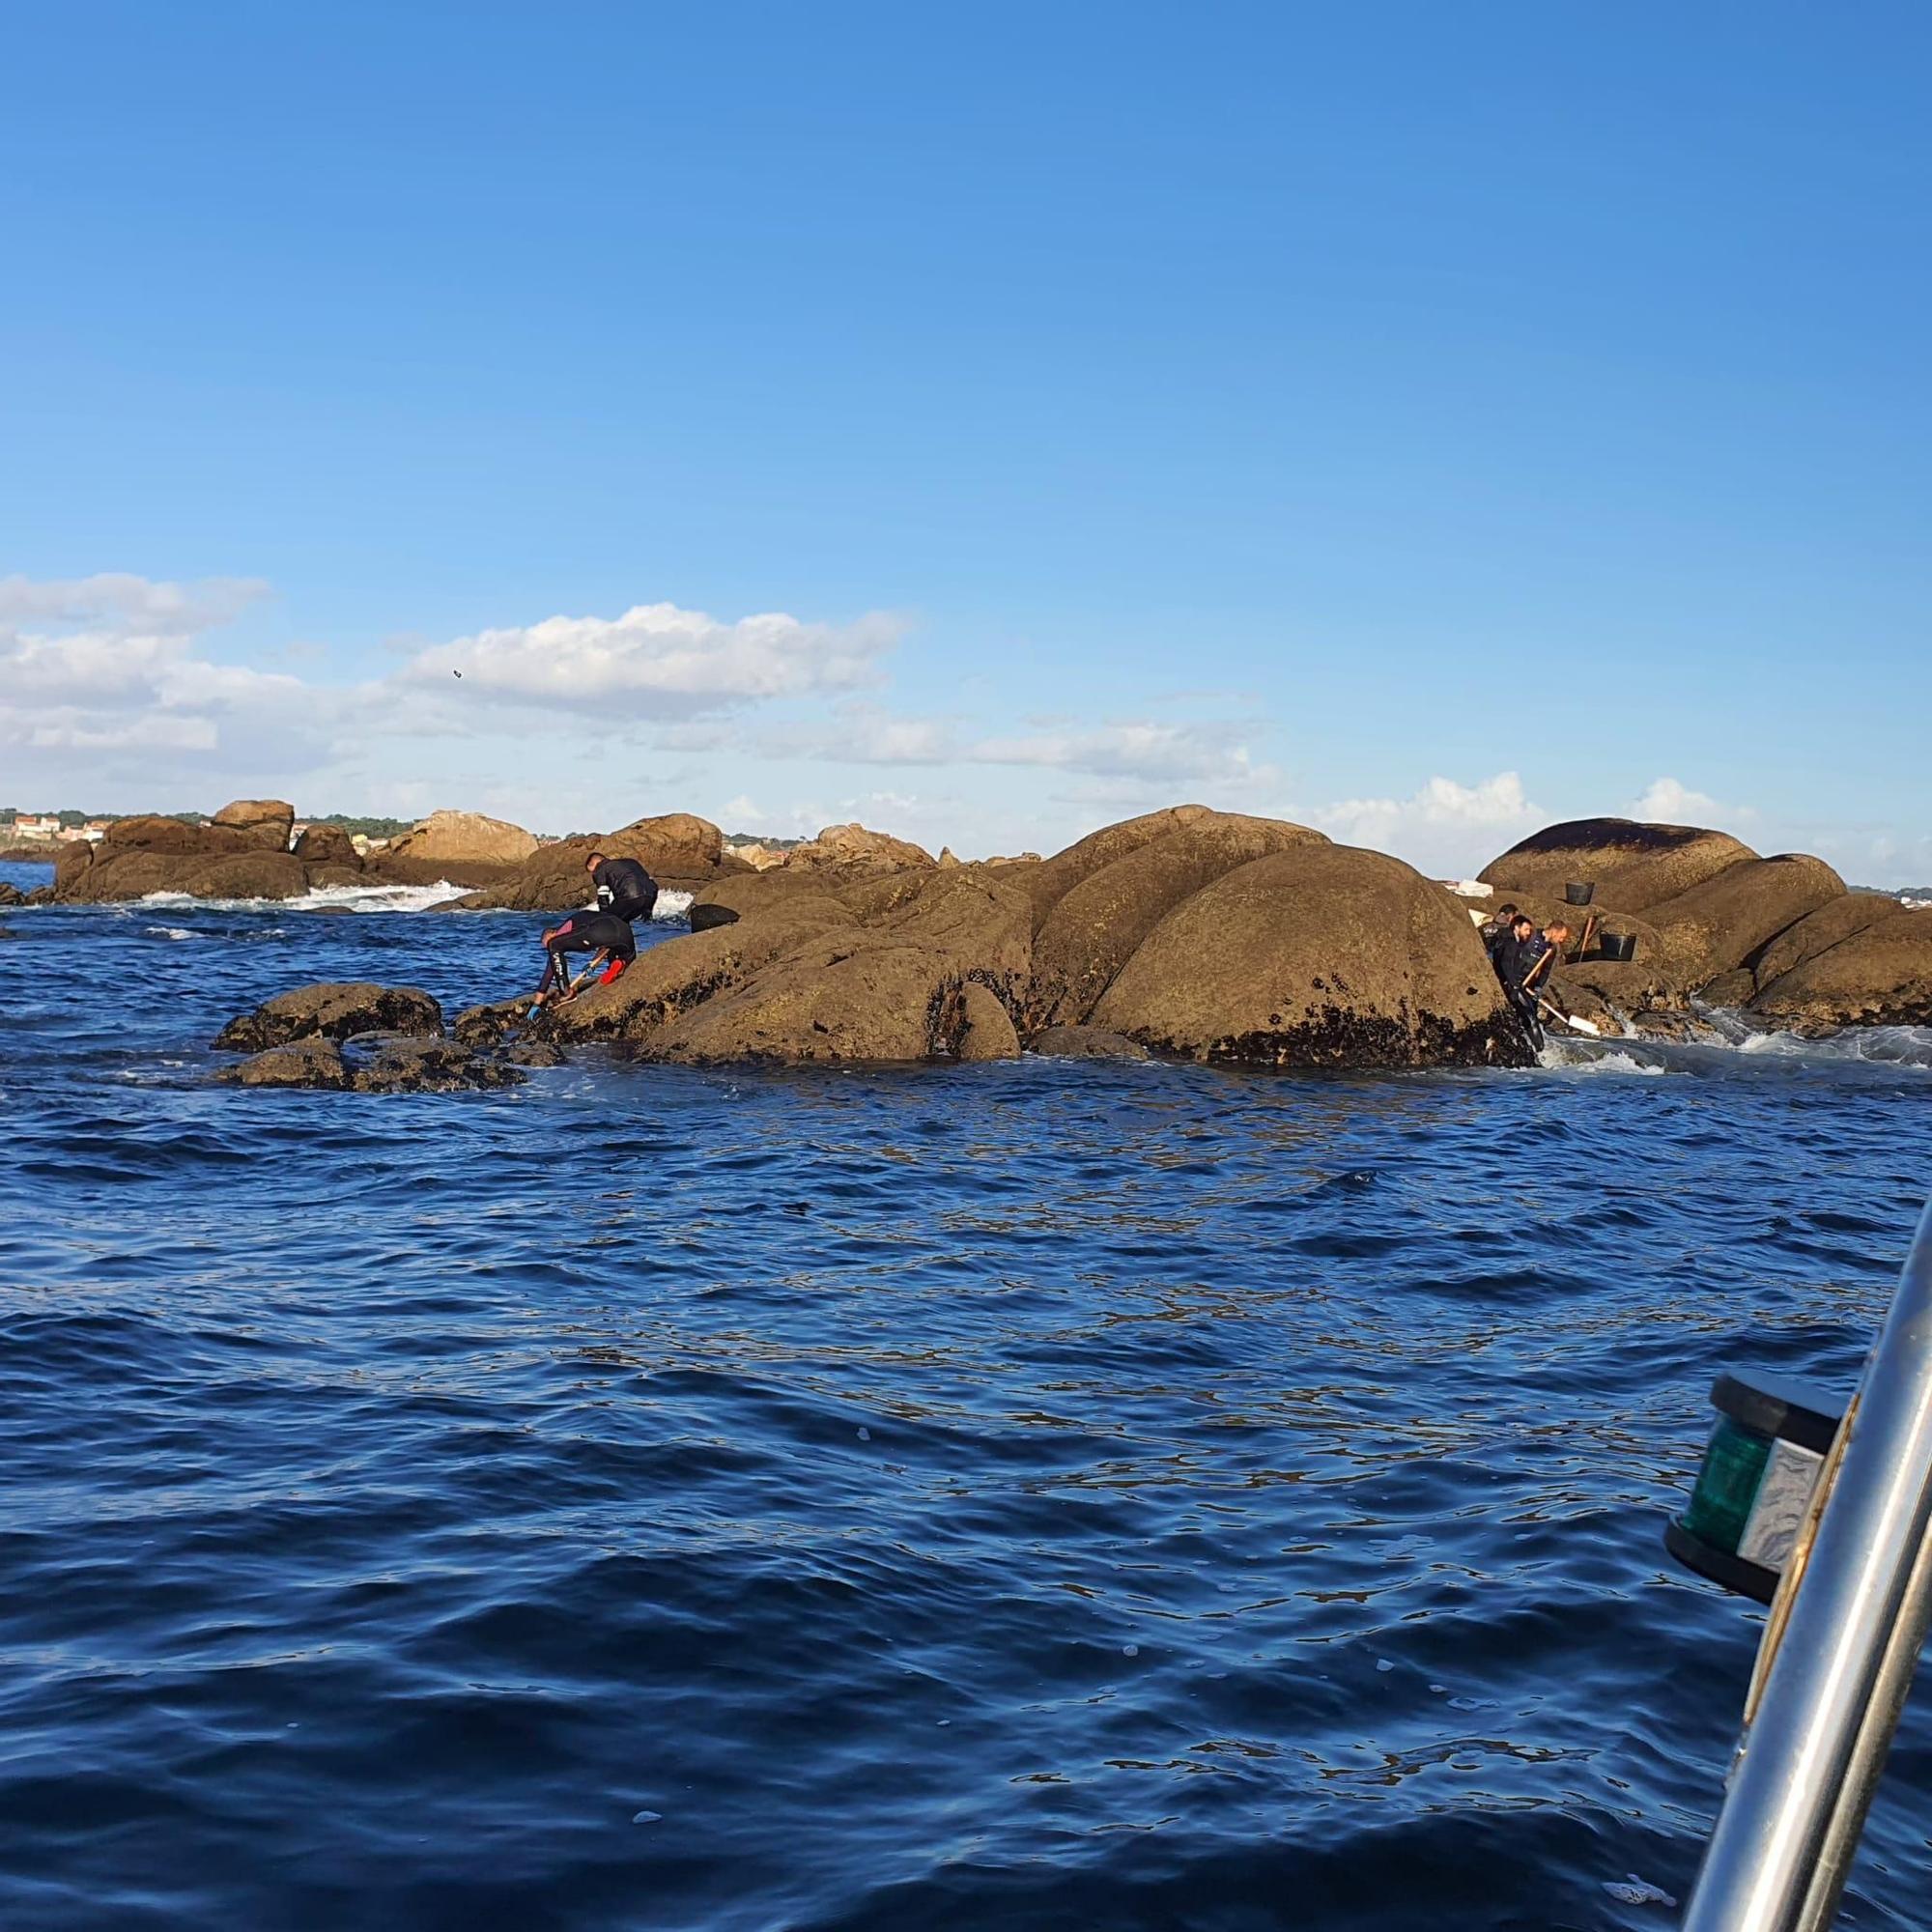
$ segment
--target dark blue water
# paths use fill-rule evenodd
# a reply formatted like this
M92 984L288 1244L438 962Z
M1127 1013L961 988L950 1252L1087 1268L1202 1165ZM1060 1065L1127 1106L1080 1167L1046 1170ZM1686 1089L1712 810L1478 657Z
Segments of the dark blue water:
M1759 1615L1671 1569L1658 1539L1701 1447L1714 1371L1741 1360L1849 1382L1886 1299L1932 1170L1932 1073L1921 1064L1714 1050L1668 1056L1669 1069L1321 1080L1048 1062L922 1073L698 1073L586 1057L506 1094L412 1097L241 1093L205 1084L219 1022L284 986L328 977L423 983L453 1008L533 980L535 918L141 906L0 913L0 1926L49 1927L1388 1928L1665 1925L1606 1886L1687 1889L1734 1734ZM1932 1925L1932 1710L1912 1709L1854 1887L1858 1924Z

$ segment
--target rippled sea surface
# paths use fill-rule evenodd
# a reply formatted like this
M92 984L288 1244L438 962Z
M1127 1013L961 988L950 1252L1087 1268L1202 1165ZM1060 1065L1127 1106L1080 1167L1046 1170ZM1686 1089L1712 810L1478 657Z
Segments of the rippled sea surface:
M273 991L321 978L423 984L452 1009L534 980L534 917L153 905L0 913L0 1927L1170 1928L1663 1927L1689 1886L1734 1737L1760 1613L1672 1569L1659 1539L1700 1453L1717 1369L1748 1362L1849 1385L1886 1301L1932 1173L1932 1050L1902 1037L1873 1056L1692 1048L1512 1074L1319 1079L1067 1063L838 1073L689 1072L585 1056L508 1093L427 1097L242 1093L207 1085L218 1024ZM1932 1708L1909 1711L1848 1906L1861 1925L1932 1925Z

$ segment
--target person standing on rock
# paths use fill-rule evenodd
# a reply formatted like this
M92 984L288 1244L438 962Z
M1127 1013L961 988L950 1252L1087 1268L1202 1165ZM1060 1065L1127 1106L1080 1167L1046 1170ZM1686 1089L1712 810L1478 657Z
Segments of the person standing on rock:
M630 923L652 918L658 892L657 885L640 862L633 858L609 858L601 852L594 851L586 857L585 866L592 877L598 912Z
M1553 983L1554 968L1571 935L1571 928L1560 920L1537 934L1531 921L1532 936L1517 952L1517 962L1521 968L1521 978L1519 983L1520 1005L1526 1007L1526 1015L1533 1019L1544 1006L1560 1015L1563 1009L1554 998Z

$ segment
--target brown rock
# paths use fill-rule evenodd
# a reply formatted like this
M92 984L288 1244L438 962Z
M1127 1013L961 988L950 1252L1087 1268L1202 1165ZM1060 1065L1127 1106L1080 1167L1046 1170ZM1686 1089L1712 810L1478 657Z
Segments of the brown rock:
M793 847L783 857L786 870L812 870L827 867L895 870L910 867L932 867L936 861L920 845L853 823L825 827L814 838Z
M339 1041L360 1034L377 1032L440 1036L443 1020L438 1003L419 988L391 988L369 982L327 982L303 986L276 996L249 1013L230 1021L213 1044L221 1049L256 1052L312 1037Z
M327 866L352 868L359 873L362 862L350 835L339 826L316 824L308 826L297 839L294 848L294 856L307 866Z
M357 1093L384 1094L447 1093L497 1088L521 1084L526 1074L503 1061L484 1057L458 1043L444 1039L416 1037L384 1040L368 1063L352 1070L349 1085Z
M1287 822L1208 811L1192 822L1166 833L1099 867L1064 894L1037 929L1034 951L1034 982L1026 1012L1039 1026L1083 1023L1112 980L1156 923L1184 899L1231 870L1257 858L1301 844L1328 842L1322 834Z
M597 836L585 835L544 844L515 871L466 896L455 909L511 908L560 911L588 906L593 895L585 862L594 853L638 859L660 886L694 890L712 881L713 874L722 868L722 836L717 827L691 814L675 813L638 820L614 833Z
M1654 824L1608 817L1569 821L1547 827L1518 843L1483 869L1478 879L1495 887L1498 899L1533 895L1559 901L1569 882L1595 883L1595 903L1606 909L1639 912L1675 896L1757 855L1730 835L1697 828Z
M1755 978L1748 969L1739 968L1719 976L1700 988L1700 999L1708 1006L1728 1009L1744 1008L1755 994Z
M1049 1027L1030 1035L1026 1042L1027 1053L1046 1057L1117 1059L1146 1061L1151 1058L1145 1047L1123 1036L1094 1027L1081 1025Z
M1756 986L1763 989L1789 971L1857 934L1903 914L1906 908L1889 895L1865 892L1848 892L1794 923L1764 948L1754 963Z
M649 1039L644 1049L651 1058L696 1063L746 1061L904 1062L927 1059L945 1047L944 1027L952 997L971 979L1011 1002L1024 988L1030 958L1030 908L1024 895L977 867L927 874L920 895L865 928L827 931L795 945L742 983L681 1014ZM755 930L750 919L706 940Z
M1774 1025L1812 1035L1854 1025L1932 1025L1932 909L1901 910L1899 917L1880 920L1804 959L1759 989L1749 1009Z
M1664 967L1691 991L1719 975L1748 964L1761 949L1798 921L1846 893L1842 879L1823 861L1804 855L1785 855L1733 866L1674 897L1649 906L1646 917L1658 930Z
M444 810L436 811L394 839L381 856L384 869L388 870L399 861L443 865L453 862L469 865L518 866L530 858L540 849L536 837L519 826L478 813Z
M706 1001L735 986L798 945L829 931L854 927L851 912L834 899L801 893L748 919L721 927L673 938L641 951L631 966L611 984L590 987L567 1005L547 1009L540 1023L548 1036L565 1039L626 1038L641 1040Z
M331 1040L309 1038L263 1051L238 1065L222 1068L215 1076L217 1083L245 1087L270 1087L343 1091L350 1085L350 1072L339 1046Z
M289 850L295 817L294 806L286 802L274 800L241 800L223 806L213 816L212 825L237 832L250 845L280 852Z
M941 1029L951 1041L954 1057L962 1063L984 1063L1019 1059L1021 1050L1016 1030L1005 1006L988 988L971 980L959 988Z
M99 845L99 859L105 860L132 851L182 856L211 857L249 850L259 842L236 827L195 825L162 815L144 815L117 820L106 827Z
M1153 928L1097 1003L1092 1021L1159 1051L1197 1059L1285 1065L1382 1066L1527 1064L1530 1048L1506 1002L1472 923L1441 891L1402 862L1378 853L1323 843L1306 843L1242 865L1182 902Z
M198 898L281 900L299 896L309 889L304 867L291 853L262 848L200 862L177 863L163 889L184 893Z
M1066 893L1095 871L1142 846L1210 814L1208 807L1183 804L1102 828L1023 873L1034 911L1035 931L1039 929L1051 910Z

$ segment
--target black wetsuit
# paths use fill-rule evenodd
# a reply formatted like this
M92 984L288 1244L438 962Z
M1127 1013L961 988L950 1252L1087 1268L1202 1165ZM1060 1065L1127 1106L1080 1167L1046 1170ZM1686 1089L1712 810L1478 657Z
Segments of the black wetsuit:
M605 859L592 873L599 912L626 921L648 920L652 916L658 890L654 880L639 861L630 858Z
M1540 1040L1541 1029L1535 990L1526 988L1524 982L1530 971L1541 960L1548 944L1539 933L1519 941L1512 931L1505 930L1492 949L1491 956L1496 972L1512 1003L1535 1042Z
M554 984L568 984L569 973L566 955L572 952L592 952L608 949L612 956L599 981L604 984L615 979L635 959L637 947L630 924L623 919L608 913L577 913L554 929L547 945L549 962L538 992L547 993Z

